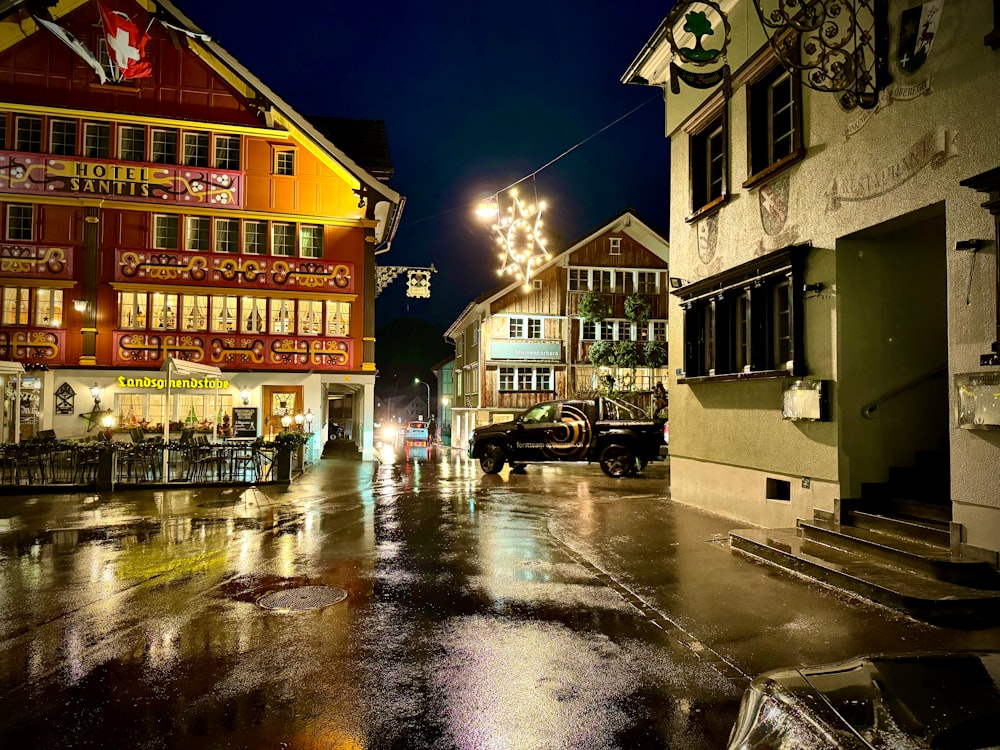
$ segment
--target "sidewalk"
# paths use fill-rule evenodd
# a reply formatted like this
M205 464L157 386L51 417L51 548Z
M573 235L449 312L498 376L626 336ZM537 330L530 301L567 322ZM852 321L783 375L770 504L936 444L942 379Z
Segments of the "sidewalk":
M96 528L103 525L157 523L170 518L214 516L221 509L240 510L236 515L257 513L263 507L279 508L305 498L325 497L356 491L359 486L371 484L379 463L345 459L321 459L296 476L290 484L277 482L220 484L216 483L172 483L168 485L144 485L118 486L112 491L99 491L90 486L57 485L5 487L6 493L0 500L0 532L6 519L15 519L17 531Z

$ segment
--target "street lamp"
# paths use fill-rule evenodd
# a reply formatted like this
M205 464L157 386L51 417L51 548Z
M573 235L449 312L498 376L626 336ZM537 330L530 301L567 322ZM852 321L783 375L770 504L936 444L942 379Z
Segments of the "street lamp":
M311 434L312 432L312 424L314 419L314 415L312 414L311 409L307 409L304 418L305 423L307 432Z
M294 419L296 426L296 430L302 432L302 426L305 420L304 415L300 412L295 414Z
M283 430L287 430L291 423L292 419L290 415L286 413L281 418L281 423Z
M427 389L427 399L426 403L427 407L427 417L430 418L431 405L430 388L429 384L416 377L414 380L414 384L423 383Z

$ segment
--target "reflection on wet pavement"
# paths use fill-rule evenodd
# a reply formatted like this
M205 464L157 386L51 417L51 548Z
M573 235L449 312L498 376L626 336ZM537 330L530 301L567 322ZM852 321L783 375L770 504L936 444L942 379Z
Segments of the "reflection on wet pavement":
M817 650L814 621L830 611L830 598L801 592L794 581L771 580L712 540L724 528L717 519L682 513L666 502L665 470L649 468L642 479L610 480L595 467L529 467L526 474L485 475L460 454L443 452L430 461L322 462L286 491L176 491L7 499L0 526L0 746L189 748L698 748L723 746L736 710L743 676L727 660L748 671L779 649ZM310 587L343 590L347 597L332 606L301 610L262 608L261 596ZM853 648L878 619L853 604L829 630ZM753 621L746 590L770 608L770 622ZM786 617L780 602L794 602L795 617ZM931 634L914 628L906 634L931 639Z

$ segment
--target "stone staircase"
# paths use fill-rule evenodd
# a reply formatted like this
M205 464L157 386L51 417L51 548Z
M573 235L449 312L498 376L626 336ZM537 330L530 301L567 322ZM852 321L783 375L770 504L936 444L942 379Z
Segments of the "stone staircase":
M861 498L840 500L835 513L816 512L813 520L799 519L795 528L737 530L730 532L730 544L734 550L844 590L926 621L962 627L977 627L1000 624L1000 574L992 564L952 552L952 530L950 507L930 499L949 497L946 464L936 454L918 455L916 466L890 469L888 482L863 485Z

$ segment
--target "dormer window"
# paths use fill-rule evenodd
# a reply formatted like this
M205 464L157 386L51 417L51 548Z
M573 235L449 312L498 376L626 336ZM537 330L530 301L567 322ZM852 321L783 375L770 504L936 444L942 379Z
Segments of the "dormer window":
M274 149L274 175L294 176L295 172L295 153L293 149L288 148Z

